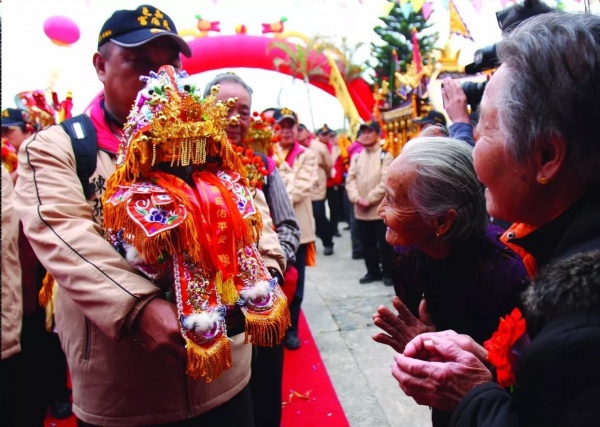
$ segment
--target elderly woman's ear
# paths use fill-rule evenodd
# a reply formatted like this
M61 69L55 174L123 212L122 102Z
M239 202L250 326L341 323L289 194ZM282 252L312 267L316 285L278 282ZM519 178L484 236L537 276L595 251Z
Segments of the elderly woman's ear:
M444 235L450 230L457 218L457 213L455 209L450 209L445 213L437 216L434 220L434 225L436 232L436 237L440 238Z
M552 136L549 141L540 143L537 148L536 153L536 157L538 172L536 177L538 182L544 185L551 180L555 179L565 164L567 152L566 144L563 138L556 136Z

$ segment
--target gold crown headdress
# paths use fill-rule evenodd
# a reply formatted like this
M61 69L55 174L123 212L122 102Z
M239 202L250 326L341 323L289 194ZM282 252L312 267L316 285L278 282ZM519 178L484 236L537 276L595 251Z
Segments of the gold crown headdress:
M219 86L213 86L208 97L203 99L200 90L189 80L186 72L177 73L173 68L164 66L156 73L151 71L149 77L141 77L147 86L139 93L124 129L124 137L116 166L124 166L130 174L127 178L132 179L149 170L159 163L169 163L173 166L203 165L210 157L219 158L222 163L234 170L244 170L227 140L225 129L229 122L238 120L237 116L228 119L228 111L236 100L230 98L227 102L215 101Z
M261 217L254 204L242 160L227 140L226 132L228 108L235 100L224 103L216 101L217 86L206 99L202 99L183 71L177 74L172 66L164 66L144 80L147 86L139 94L128 121L116 172L108 179L103 201L105 236L127 259L130 264L159 286L168 286L174 296L188 355L187 372L194 379L204 378L209 383L232 365L230 341L227 335L225 315L229 308L238 306L245 317L246 341L259 345L273 345L281 340L289 323L287 304L276 288L276 279L271 277L254 244L260 236L262 225ZM158 166L163 163L186 171L186 181Z

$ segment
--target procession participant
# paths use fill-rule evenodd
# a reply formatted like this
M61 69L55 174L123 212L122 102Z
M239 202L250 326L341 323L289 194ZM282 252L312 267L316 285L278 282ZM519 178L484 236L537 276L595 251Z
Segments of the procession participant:
M288 197L287 192L275 164L272 160L266 165L267 173L264 186L261 182L261 188L264 192L279 241L284 252L286 264L295 264L295 253L299 244L300 233L295 214ZM230 108L229 117L239 114L239 120L235 123L228 124L226 130L229 141L233 144L250 148L261 154L267 154L256 147L251 142L246 140L252 124L252 89L236 74L228 72L215 76L205 87L203 96L207 96L214 85L219 85L219 91L216 96L217 100L225 101L231 98L237 98L236 103Z
M252 114L252 88L237 75L227 71L216 76L205 86L204 95L208 95L212 86L219 84L219 90L215 98L224 102L231 98L236 100L228 113L229 117L239 115L239 120L229 122L226 128L228 139L234 145L265 155L262 160L267 171L265 182L257 181L260 189L264 191L277 236L285 255L285 269L284 278L289 277L290 272L294 271L295 253L299 245L300 232L293 209L282 180L274 161L266 155L272 148L274 133L269 124ZM282 343L272 347L256 346L251 365L252 373L250 383L254 412L255 427L277 427L281 424L283 364L284 351ZM293 291L286 289L293 284L286 281L281 284L286 295L291 302ZM250 162L245 168L257 168Z
M129 116L116 172L108 179L104 197L105 215L104 225L107 238L129 263L159 286L166 299L175 303L187 349L187 374L195 380L213 381L231 366L231 347L228 335L234 335L241 326L245 331L245 342L271 346L280 342L289 323L289 314L285 300L277 288L277 279L271 276L256 246L261 236L263 219L257 208L251 190L261 175L250 175L244 165L249 160L245 152L240 156L227 140L225 128L229 121L238 121L238 116L227 118L228 110L236 100L216 101L217 86L213 86L210 96L202 99L185 72L176 72L172 66L164 66L146 78L146 88L139 92L134 108ZM245 316L245 321L235 323L237 312Z
M385 196L385 182L389 167L393 159L391 154L383 150L380 141L380 124L374 120L362 124L359 128L360 135L357 140L361 143L364 149L352 158L346 182L346 188L350 202L354 204L354 212L359 232L367 273L359 281L362 285L383 280L385 286L392 286L391 271L392 247L386 242L386 228L384 223L377 213L378 206Z
M24 385L22 379L23 368L21 355L20 336L22 321L22 309L21 270L18 247L19 219L14 209L14 187L8 171L4 165L0 165L2 172L2 231L1 294L2 298L1 315L1 348L0 377L2 381L1 406L1 418L3 422L16 427L26 426L22 417L25 404L22 399Z
M329 133L330 129L325 125L316 131L316 139L311 140L308 148L314 152L317 159L317 178L314 182L312 193L312 204L317 236L321 239L324 247L324 255L328 256L334 253L333 232L330 221L327 215L325 205L327 197L327 182L331 176L332 166L333 166L332 159L329 149Z
M63 419L71 415L71 392L67 385L67 363L57 335L53 330L53 325L39 301L38 296L46 271L37 258L22 230L23 225L19 224L19 258L21 266L21 276L23 311L21 338L21 354L23 369L21 381L25 384L37 384L38 387L27 387L23 390L22 401L27 403L23 409L22 419L25 425L42 427L49 407L54 418ZM47 104L44 93L38 90L22 92L16 97L31 100L30 104L24 105L24 109L14 109L8 108L2 112L2 133L7 133L12 145L18 150L24 141L36 131L56 123L55 111ZM16 166L11 175L16 182L17 176Z
M160 289L130 266L102 235L103 213L102 198L106 189L106 179L113 174L122 130L138 93L144 86L139 77L164 65L180 66L179 53L191 57L191 48L178 36L174 22L163 12L149 4L133 10L117 10L103 25L93 59L98 78L104 84L104 92L94 99L86 113L91 119L98 141L97 168L91 179L95 192L86 199L77 173L72 140L61 126L53 126L38 133L24 144L19 161L16 206L24 226L24 230L41 262L59 284L55 316L58 332L69 363L73 388L73 411L82 426L97 425L145 426L159 424L183 426L201 423L207 426L253 426L253 418L249 387L251 346L245 345L243 332L231 337L232 367L210 383L195 381L185 375L186 352L176 305L159 297Z
M288 108L276 109L273 117L276 124L278 143L274 151L273 157L277 164L298 220L301 234L300 245L296 254L296 262L295 266L298 272L298 277L296 290L290 306L292 325L286 334L284 342L285 347L291 350L299 348L301 344L298 334L298 328L301 305L304 294L305 271L306 265L314 265L315 259L315 228L311 198L311 190L317 175L316 157L313 152L300 145L297 140L298 128L298 118L295 112Z
M7 108L2 111L1 123L2 143L2 162L10 173L14 183L17 176L16 171L18 163L17 153L20 146L34 131L32 126L25 122L25 118L23 116L23 112L19 109Z

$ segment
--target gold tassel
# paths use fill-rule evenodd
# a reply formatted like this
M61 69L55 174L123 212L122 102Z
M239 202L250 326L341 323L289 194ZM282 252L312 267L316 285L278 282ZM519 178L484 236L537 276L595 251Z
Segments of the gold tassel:
M42 307L46 308L52 299L53 293L53 288L55 283L54 279L48 271L42 280L42 286L38 294L39 303Z
M234 305L239 299L239 295L236 288L232 277L223 282L222 272L220 271L215 274L215 282L217 290L221 298L223 304L228 305Z
M282 341L286 331L291 324L290 312L285 298L278 297L271 311L264 313L257 313L246 311L245 332L245 343L250 343L260 346L272 347L278 344Z
M230 339L224 334L214 342L211 346L207 348L197 344L186 338L187 360L187 368L186 372L193 380L199 380L203 378L208 383L218 378L224 371L232 366L231 349Z

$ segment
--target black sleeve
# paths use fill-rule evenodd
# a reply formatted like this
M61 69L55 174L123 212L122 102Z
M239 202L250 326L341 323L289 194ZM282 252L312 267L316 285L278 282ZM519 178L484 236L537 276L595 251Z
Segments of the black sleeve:
M476 387L467 394L461 401L452 416L450 423L450 427L473 427L477 426L494 427L500 427L517 426L518 424L511 420L512 399L508 392L500 388L497 383L489 382Z

